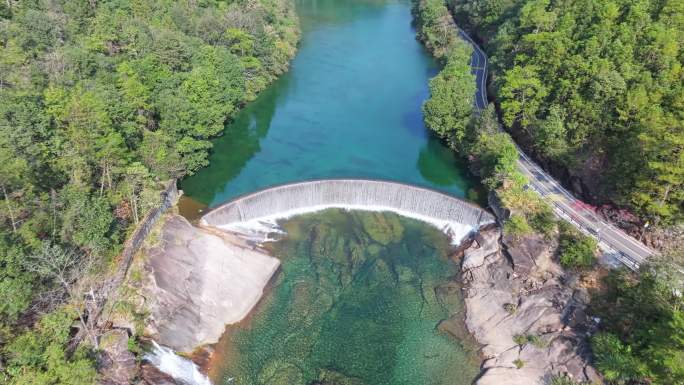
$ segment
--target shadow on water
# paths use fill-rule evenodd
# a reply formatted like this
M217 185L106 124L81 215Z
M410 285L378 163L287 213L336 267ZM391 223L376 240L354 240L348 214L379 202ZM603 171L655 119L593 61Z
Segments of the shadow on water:
M468 177L466 167L431 137L423 122L421 106L428 97L428 80L438 71L439 65L416 40L408 1L326 0L297 0L297 7L303 30L302 41L289 73L284 75L237 115L234 122L226 125L226 134L215 140L209 166L181 182L180 186L188 196L211 207L235 197L271 186L305 180L328 178L366 178L390 180L432 188L459 197L471 197L469 190L477 183Z
M456 155L455 152L442 143L440 139L433 135L429 135L427 142L420 151L417 163L417 167L422 175L426 180L439 186L448 186L462 184L464 183L462 176L451 171L455 168L463 168L465 165L461 158Z
M470 186L465 192L465 198L478 204L483 207L487 206L487 198L485 188L479 183L475 183L469 175L464 173L454 172L454 170L466 170L468 166L464 159L445 144L434 134L428 133L428 137L427 142L420 151L416 166L424 179L431 183L432 187L437 186L447 187L458 186Z
M207 205L213 201L215 196L223 190L227 182L236 177L252 157L261 150L260 141L267 135L280 98L286 97L289 84L289 76L286 74L261 93L259 97L236 116L234 121L226 124L224 134L212 142L213 146L209 159L210 165L220 165L220 167L206 167L201 169L195 174L184 179L180 183L180 188L195 200Z

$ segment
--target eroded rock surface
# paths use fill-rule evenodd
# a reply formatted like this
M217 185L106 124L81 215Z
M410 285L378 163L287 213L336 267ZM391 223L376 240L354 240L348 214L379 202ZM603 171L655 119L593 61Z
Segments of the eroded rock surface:
M158 369L152 365L148 364L142 364L141 367L141 385L184 385L179 383L169 375L162 372Z
M462 269L465 284L466 323L473 336L483 345L482 352L486 359L482 366L483 372L475 385L546 385L553 374L566 373L578 381L597 380L595 373L582 356L583 340L564 320L567 314L578 308L577 295L573 296L573 290L561 283L563 272L551 258L550 248L543 239L507 240L507 250L514 253L507 258L499 248L500 230L484 230L464 254ZM521 345L517 342L524 337L534 340Z
M148 251L147 268L150 280L148 298L152 299L150 306L153 333L160 344L170 347L177 351L188 352L201 345L217 342L227 325L241 321L259 300L267 283L279 266L279 260L252 248L220 231L200 228L191 225L185 218L175 215L168 218L162 229L161 239L155 247Z
M98 355L98 370L100 374L100 378L99 383L103 385L128 385L137 375L139 370L135 356L128 348L128 343L129 337L128 332L122 329L113 329L100 336L99 342L101 351Z

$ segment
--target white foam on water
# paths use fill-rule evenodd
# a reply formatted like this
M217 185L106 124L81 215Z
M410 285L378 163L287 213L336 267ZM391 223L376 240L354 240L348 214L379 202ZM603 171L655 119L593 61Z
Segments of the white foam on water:
M176 354L172 349L158 345L156 342L153 341L153 350L144 355L144 359L148 361L162 372L169 375L175 379L180 381L184 384L191 385L213 385L208 377L199 371L199 367L191 361Z
M289 210L272 215L257 218L242 222L236 222L217 226L221 229L240 234L246 238L259 242L266 242L275 241L269 236L274 233L279 234L284 234L278 225L279 220L287 219L299 215L311 213L333 208L343 209L349 211L354 210L376 212L392 212L402 216L418 220L424 222L437 228L451 238L452 244L457 245L469 234L473 231L473 227L462 223L442 220L411 212L390 207L382 206L350 205L344 204L332 204L328 205L319 205Z

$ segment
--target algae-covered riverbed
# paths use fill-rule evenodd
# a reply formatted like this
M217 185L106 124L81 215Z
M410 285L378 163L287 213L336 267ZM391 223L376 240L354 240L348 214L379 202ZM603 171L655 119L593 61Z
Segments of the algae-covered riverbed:
M331 384L339 385L426 384L469 385L478 372L479 360L463 329L463 306L457 276L457 264L448 257L452 247L447 237L438 230L423 223L388 213L350 212L337 209L296 217L280 224L288 235L271 245L274 255L281 259L282 269L257 308L247 320L238 325L230 326L218 346L213 370L214 384L288 385Z

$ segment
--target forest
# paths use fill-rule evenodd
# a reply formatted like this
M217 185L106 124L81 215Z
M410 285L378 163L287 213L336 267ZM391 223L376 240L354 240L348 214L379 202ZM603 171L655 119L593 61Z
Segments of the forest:
M639 88L644 105L632 105L632 115L626 120L605 110L628 108L629 104L604 104L592 98L599 88L605 93L609 84L583 78L581 72L563 73L569 63L563 61L563 53L571 44L559 36L507 36L518 29L524 34L525 29L510 20L529 26L528 34L541 34L560 24L582 37L594 30L586 27L601 20L599 14L592 16L586 11L597 9L584 2L561 2L552 7L549 1L476 1L453 5L453 11L464 13L479 23L475 30L483 36L494 35L489 49L493 51L494 79L502 120L492 104L477 114L472 114L475 79L468 66L471 52L467 44L456 36L454 20L445 0L415 0L413 9L419 38L444 65L442 71L430 81L430 97L423 107L425 124L470 162L470 169L478 173L485 187L499 199L502 206L514 213L504 222L504 234L521 237L535 233L556 238L558 260L570 276L596 272L596 240L581 233L567 222L557 221L549 206L524 187L525 178L516 168L517 151L510 135L498 130L501 119L512 131L520 130L538 155L571 167L582 167L581 161L598 153L606 157L614 155L605 152L619 151L606 162L618 161L612 167L623 167L620 172L611 169L603 170L614 178L628 174L630 179L619 185L607 196L636 210L647 218L672 223L682 220L682 166L684 141L681 69L682 55L672 37L682 42L684 8L674 9L675 2L663 2L658 14L671 29L661 26L670 36L660 38L669 41L669 77L638 59L595 60L608 66L621 64L610 71L614 80L621 76L619 68L634 71L631 83L623 80L624 89L613 89L611 103L632 103L631 87ZM682 293L684 249L667 249L634 272L623 268L610 271L592 291L588 313L600 321L598 329L589 339L595 366L609 385L684 385L684 299ZM558 59L557 73L529 69L535 63L544 63ZM618 35L626 28L615 16L610 26L604 26L603 32ZM592 55L576 46L574 62L592 62ZM608 43L593 40L596 56L607 55ZM581 385L562 375L551 380L553 385ZM600 67L583 67L585 76L601 77ZM614 8L615 14L630 14L629 4ZM556 45L568 43L561 51L547 51L548 45ZM626 141L640 155L618 152L627 149ZM625 128L608 127L609 119ZM482 15L499 15L494 20Z
M480 39L491 60L491 86L505 124L519 142L565 181L581 181L581 186L573 186L593 203L613 203L633 211L645 222L665 225L680 222L684 216L684 51L684 2L677 0L582 0L575 1L528 0L448 0L449 5L458 22Z
M212 138L222 134L225 121L287 68L299 38L298 25L292 2L284 0L218 1L164 1L8 0L0 3L0 209L0 340L0 384L88 384L95 378L90 348L69 349L71 326L82 312L84 277L106 274L112 267L123 242L151 205L157 204L165 181L187 175L206 165Z

